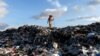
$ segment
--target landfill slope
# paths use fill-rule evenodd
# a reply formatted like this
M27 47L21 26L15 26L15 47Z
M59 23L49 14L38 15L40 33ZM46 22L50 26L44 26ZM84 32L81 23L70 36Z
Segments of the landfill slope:
M33 50L38 46L45 47L49 49L53 48L52 43L53 45L53 41L54 42L58 43L58 49L62 51L61 52L63 56L70 55L70 56L74 55L78 56L76 55L81 55L83 53L84 55L88 55L89 54L85 54L83 50L84 50L85 47L88 51L90 48L90 47L94 48L96 50L100 53L100 23L96 22L98 23L94 23L87 25L82 25L74 26L70 26L62 28L57 28L55 27L51 32L50 29L47 27L38 26L34 25L30 26L26 25L20 27L16 29L15 28L11 29L8 29L4 31L0 31L0 47L6 48L7 47L19 46L21 48L26 50L27 52L29 49ZM89 32L90 33L92 32L95 34L92 36L88 36ZM27 46L28 44L29 48Z

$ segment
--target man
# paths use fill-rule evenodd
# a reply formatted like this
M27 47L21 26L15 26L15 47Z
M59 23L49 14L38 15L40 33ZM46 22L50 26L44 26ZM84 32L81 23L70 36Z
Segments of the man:
M54 19L52 15L49 15L48 21L49 25L49 28L52 29L53 28L53 24L52 26L53 22Z

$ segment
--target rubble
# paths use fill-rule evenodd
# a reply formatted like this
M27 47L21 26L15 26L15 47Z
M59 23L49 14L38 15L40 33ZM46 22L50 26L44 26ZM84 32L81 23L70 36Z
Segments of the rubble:
M37 56L35 55L40 56L98 56L98 55L100 56L100 23L96 22L98 23L95 23L88 25L71 26L70 26L63 28L54 28L53 31L49 31L51 30L47 27L37 26L36 25L30 26L26 25L22 26L17 29L8 29L4 31L0 31L0 55L12 56L16 55L21 56Z

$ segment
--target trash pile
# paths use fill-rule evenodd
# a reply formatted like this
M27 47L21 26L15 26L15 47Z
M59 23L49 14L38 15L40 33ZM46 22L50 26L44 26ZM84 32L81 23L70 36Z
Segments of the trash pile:
M49 31L51 30L47 27L38 26L34 25L30 26L26 25L22 26L17 29L14 28L5 30L6 31L0 31L0 56L2 55L3 56L100 56L100 23L96 22L98 23L93 23L89 25L82 25L74 26L70 26L63 28L54 28L53 31Z

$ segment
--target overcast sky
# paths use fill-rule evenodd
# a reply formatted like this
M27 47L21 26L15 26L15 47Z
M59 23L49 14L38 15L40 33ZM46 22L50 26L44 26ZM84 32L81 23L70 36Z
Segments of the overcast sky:
M54 26L59 27L64 27L68 26L82 24L80 25L85 24L89 24L93 22L100 21L100 0L0 0L0 26L2 25L6 25L8 26L9 24L9 27L18 27L18 26L27 24L29 25L33 25L48 26L47 22L47 18L49 14L52 14L53 15L55 20L54 21ZM3 29L3 26L2 27Z

